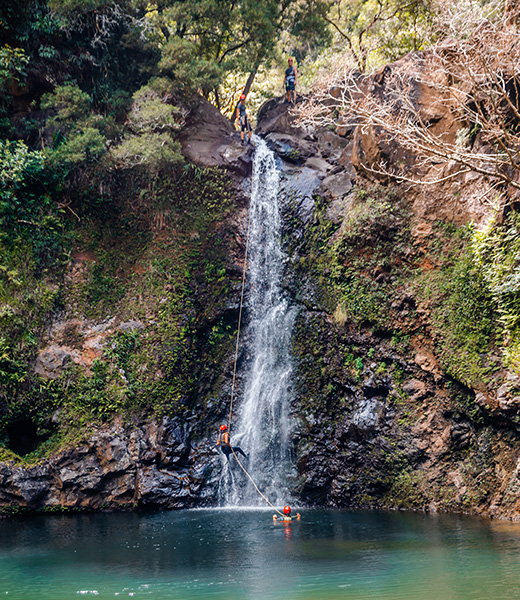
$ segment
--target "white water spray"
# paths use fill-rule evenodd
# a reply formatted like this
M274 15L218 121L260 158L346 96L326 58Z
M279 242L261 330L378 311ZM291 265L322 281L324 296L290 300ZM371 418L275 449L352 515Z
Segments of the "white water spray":
M249 455L247 460L239 457L263 493L275 504L287 502L288 480L293 474L290 443L291 423L289 408L292 392L291 383L292 367L290 349L295 313L282 289L283 264L284 256L281 246L281 224L278 199L280 176L274 156L263 140L257 140L255 152L250 210L250 229L247 279L248 289L246 308L248 317L251 359L245 378L244 399L238 398L237 409L231 434L232 445L239 446ZM229 463L223 458L223 467L219 490L220 503L226 505L264 505L265 503L231 456Z

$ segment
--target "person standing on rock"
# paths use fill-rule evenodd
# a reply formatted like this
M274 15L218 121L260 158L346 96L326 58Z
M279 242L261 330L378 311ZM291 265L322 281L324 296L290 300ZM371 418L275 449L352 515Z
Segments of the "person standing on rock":
M296 102L296 91L295 91L297 80L297 68L293 65L294 61L293 57L288 57L288 67L285 72L285 77L284 81L286 93L286 102Z
M247 456L244 452L240 447L232 447L230 441L230 436L227 430L227 426L224 424L220 426L220 433L217 442L217 446L219 446L222 452L226 457L229 461L229 457L233 452L243 455L247 460Z
M247 131L248 135L248 143L251 143L252 129L248 117L245 102L246 97L243 93L240 97L240 101L237 107L236 112L236 117L238 121L240 126L241 136L241 142L244 143L244 132Z

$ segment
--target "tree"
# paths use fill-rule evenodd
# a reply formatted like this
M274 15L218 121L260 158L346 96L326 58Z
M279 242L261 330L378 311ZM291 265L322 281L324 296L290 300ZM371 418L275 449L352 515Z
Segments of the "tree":
M148 85L143 87L134 94L134 101L128 118L129 132L121 143L112 150L112 156L119 167L124 169L142 166L157 174L161 168L168 167L181 163L183 159L179 142L172 135L184 125L185 112L169 103L172 97L169 91L170 83L165 79L155 79Z
M143 29L162 44L162 58L159 66L163 74L170 77L182 88L192 88L211 98L219 109L222 107L220 83L227 73L238 72L249 74L245 91L249 91L258 68L273 55L274 48L283 31L292 31L301 36L316 36L324 33L324 20L329 0L221 0L165 0L157 4L157 10L144 15L141 21Z
M371 54L378 54L385 59L394 60L407 52L418 50L422 46L426 23L429 17L431 6L430 0L336 0L326 18L341 42L346 42L348 51L357 70L366 72Z

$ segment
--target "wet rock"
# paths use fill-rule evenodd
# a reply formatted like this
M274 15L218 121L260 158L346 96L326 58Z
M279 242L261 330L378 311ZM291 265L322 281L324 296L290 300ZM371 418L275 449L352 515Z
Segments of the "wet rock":
M363 393L366 399L370 399L376 397L385 398L389 393L389 387L388 383L377 379L374 375L370 375L363 383Z
M231 171L243 177L247 177L251 175L253 166L253 154L254 150L252 144L242 145L237 140L235 144L230 145L223 150L221 154L222 160L222 165L229 169Z
M316 147L313 143L299 137L290 134L270 133L265 138L270 146L278 156L291 163L298 164L303 164L307 158L313 157L316 153Z
M46 467L34 467L26 470L18 467L13 470L11 478L11 483L13 490L18 498L18 503L24 506L35 506L41 499L45 497L48 491L48 475Z
M377 428L384 416L385 406L383 402L373 399L367 399L362 401L355 411L353 413L351 418L352 426L360 436L365 436L373 432Z
M188 425L180 419L166 417L160 424L148 423L127 430L119 425L97 432L82 446L64 451L41 466L25 468L9 463L0 463L0 508L14 503L34 510L46 506L81 507L95 510L133 507L160 508L186 507L198 504L202 497L209 498L212 492L205 488L215 486L215 481L209 481L212 475L211 462L207 453L195 453L191 443L191 436Z

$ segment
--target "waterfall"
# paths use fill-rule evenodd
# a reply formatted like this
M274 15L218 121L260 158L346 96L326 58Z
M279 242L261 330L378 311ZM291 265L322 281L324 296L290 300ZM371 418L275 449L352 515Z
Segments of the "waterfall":
M292 369L290 348L295 312L281 286L284 256L281 245L281 221L279 207L280 174L273 154L263 140L257 140L254 159L250 211L250 225L247 278L248 291L246 304L250 358L247 362L243 398L237 398L237 408L231 432L232 445L239 445L248 455L248 460L240 459L264 494L275 504L287 502L288 481L294 474L290 445L291 423L289 408L292 392L291 383ZM266 505L232 456L229 463L222 457L223 468L219 489L220 503L226 505Z

